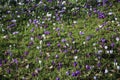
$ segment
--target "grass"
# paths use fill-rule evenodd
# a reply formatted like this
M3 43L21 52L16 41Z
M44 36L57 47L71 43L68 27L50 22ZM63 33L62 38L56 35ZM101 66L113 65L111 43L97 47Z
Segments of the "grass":
M86 15L88 14L82 14L87 16L81 16L76 20L72 20L77 22L78 23L67 24L67 21L61 21L61 24L59 21L55 21L51 22L46 20L44 24L36 26L37 25L26 20L22 22L17 22L18 26L14 27L9 30L4 26L5 32L0 31L0 50L1 48L0 55L0 60L2 60L2 66L0 66L0 75L2 75L1 79L4 80L3 77L4 75L4 78L8 78L9 80L13 79L14 80L15 78L19 80L20 79L26 78L28 80L32 79L33 80L54 80L58 77L62 80L84 80L88 79L93 80L95 76L99 80L115 80L119 78L120 73L120 69L116 68L120 66L120 51L119 49L120 45L120 41L116 39L119 38L120 40L120 30L118 24L120 24L119 19L119 3L115 3L112 7L107 7L109 9L105 10L106 7L100 7L99 8L99 9L107 14L109 11L113 11L113 15L109 16L108 16L104 19L98 19L97 15L93 12L91 16ZM79 72L81 73L76 76L72 76L73 72L77 72L75 71L81 71ZM106 23L107 24L98 30L95 29L99 28L99 26L103 24L105 21ZM49 30L50 34L46 34L45 36L44 32ZM19 31L19 33L14 35L13 32L15 31ZM70 75L66 75L66 71L70 71ZM106 41L104 42L101 41L102 38L105 38ZM115 45L114 47L110 47L113 42ZM108 73L104 73L106 69L108 69ZM115 16L118 20L113 20ZM67 42L62 42L63 39L67 40L65 41ZM80 34L80 31L84 33L85 34ZM57 32L56 28L60 28ZM77 62L76 67L74 62ZM74 58L77 56L77 57L76 61ZM45 28L47 24L48 28ZM6 38L2 38L6 36L8 37ZM46 45L50 43L50 46ZM60 47L58 47L58 44L60 44ZM106 50L105 47L109 47ZM114 51L110 53L107 53L111 51ZM100 66L97 65L100 63ZM6 24L10 24L9 22ZM114 64L117 63L117 65ZM7 60L6 62L4 61Z

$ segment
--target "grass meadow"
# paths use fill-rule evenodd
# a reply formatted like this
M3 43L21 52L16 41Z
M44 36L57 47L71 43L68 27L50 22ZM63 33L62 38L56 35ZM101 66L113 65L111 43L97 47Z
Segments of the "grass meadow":
M120 0L62 0L22 0L1 0L0 3L0 80L120 80Z

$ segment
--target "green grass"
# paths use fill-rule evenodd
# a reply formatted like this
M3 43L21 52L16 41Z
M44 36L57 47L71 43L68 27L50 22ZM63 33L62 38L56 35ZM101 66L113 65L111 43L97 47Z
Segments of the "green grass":
M31 24L27 21L25 21L22 25L21 23L12 30L6 30L6 32L4 32L0 31L0 54L0 59L4 60L7 59L8 61L1 67L0 68L0 75L2 75L10 79L15 79L13 78L21 79L24 77L28 79L29 80L55 80L57 76L58 77L62 80L80 80L78 79L86 80L88 79L93 80L93 76L97 76L98 80L102 79L103 80L114 80L118 79L120 74L120 70L117 69L117 66L114 66L114 60L116 59L118 63L118 66L120 66L120 50L117 49L120 48L120 41L116 41L116 37L120 37L120 26L117 26L119 22L120 18L119 17L119 7L120 7L119 3L115 3L117 4L112 7L108 7L108 10L103 10L106 8L99 8L102 10L107 13L107 12L112 11L114 12L114 15L110 16L106 16L108 17L104 19L99 19L96 17L98 16L93 13L91 17L85 14L87 16L82 16L76 20L74 20L78 23L73 25L68 25L66 20L61 23L55 21L56 25L54 25L48 21L45 22L45 25L48 25L48 28L42 28L44 27L39 25L37 28L34 24ZM108 50L113 50L113 54L109 54L105 52L108 51L101 46L102 44L101 39L104 38L108 41L103 45L108 46ZM38 39L38 35L42 36L44 32L45 31L50 31L50 35L46 35L46 39ZM81 74L76 77L72 77L72 72L75 72L76 70L80 70ZM36 68L40 68L40 72L35 76L32 76L32 73L35 72ZM78 63L76 67L73 66L74 61L74 56L78 56L78 59L75 61ZM108 23L103 27L97 31L96 30L97 27L98 29L100 24L101 26L104 22ZM86 65L94 66L95 67L89 70L86 69ZM14 35L11 33L15 30L20 32L18 34ZM112 48L111 49L110 45L114 42L116 47ZM114 16L118 18L118 20L112 23ZM110 71L106 74L103 72L106 68ZM97 66L98 62L101 62L101 66L99 69ZM59 64L60 62L62 65L61 69L58 70ZM63 43L61 40L66 38L67 42ZM51 46L47 47L47 42L51 42ZM70 75L66 75L66 71L70 70ZM87 36L91 36L90 40L86 40ZM58 42L59 44L60 42L61 46L59 49L57 46ZM100 50L104 51L100 54L97 54L99 50ZM23 53L27 51L29 51L28 56ZM84 32L83 36L79 34L80 31ZM13 59L17 59L18 63L13 62ZM4 39L3 37L7 35L9 39ZM29 48L29 42L33 42L33 46L32 44ZM56 28L57 28L61 28L60 29L57 33ZM60 50L68 50L67 52L63 52ZM8 68L11 72L8 74L7 72ZM28 22L31 26L26 26ZM35 38L33 39L35 40L31 41L31 37ZM58 57L60 58L55 58L56 55L60 56ZM34 28L34 32L30 31ZM74 38L74 42L73 44L72 38ZM8 52L10 51L11 52L6 55L8 50ZM53 65L52 63L54 60L55 64ZM38 50L37 47L42 47ZM78 52L73 52L78 49ZM27 65L29 65L29 68L26 68ZM60 32L60 36L58 36L59 31ZM72 33L72 35L71 36L68 34ZM40 44L40 41L42 41L42 44ZM100 60L98 56L102 58ZM109 30L105 29L109 28ZM72 49L69 48L72 47ZM79 67L82 66L81 68Z

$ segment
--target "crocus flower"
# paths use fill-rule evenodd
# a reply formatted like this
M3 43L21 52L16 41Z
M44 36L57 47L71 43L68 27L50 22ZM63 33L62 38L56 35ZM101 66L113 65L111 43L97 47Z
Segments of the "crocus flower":
M75 68L77 66L77 62L75 62L73 64Z
M46 35L49 35L51 33L48 31L44 31L45 36Z
M72 76L75 77L76 75L76 73L74 72L72 72Z
M80 71L77 70L75 73L77 74L75 75L80 75Z
M17 24L9 24L11 25L7 26L8 29L13 27Z
M56 54L55 58L59 58L58 54L57 56Z
M91 36L87 36L86 39L88 42L91 38Z
M60 47L60 43L58 43L57 46Z
M93 8L93 12L96 13L97 13L97 9L95 8Z
M56 80L60 80L59 76L58 78L57 76Z
M47 44L48 47L51 45L49 41Z
M37 24L38 22L37 18L36 20L35 18L33 21L34 24Z
M98 18L101 19L105 18L106 17L104 13L99 11L98 12Z
M90 66L88 65L86 65L86 69L89 70L90 70Z
M56 20L59 21L60 19L60 17L56 17Z
M14 35L19 33L20 32L16 31L12 33Z
M80 30L79 34L82 35L85 33L81 31Z
M35 71L34 73L33 71L32 76L35 77L36 75Z
M66 75L70 75L70 71L68 71L67 70Z
M18 62L18 60L17 59L13 59L13 62L17 64Z
M107 1L109 0L103 0L103 6L105 6Z
M99 28L96 28L96 31L99 31Z
M108 69L106 68L104 73L108 73Z
M28 45L29 46L31 46L35 43L31 41L30 41Z
M29 54L28 50L27 52L26 50L24 53L25 56Z
M114 48L115 44L116 43L111 43L111 47Z
M97 77L95 76L92 78L95 80L97 80Z
M97 67L100 67L101 65L101 63L99 61L97 64Z
M33 27L30 31L30 32L34 32L34 28Z
M58 31L61 29L59 28L54 29L57 31Z
M54 64L55 66L55 61L54 60L51 62L53 66Z
M59 61L58 66L62 67L62 63L60 62Z
M102 43L106 43L108 41L104 38L102 38L101 41Z
M119 2L120 2L120 0L116 0Z
M66 39L63 39L60 41L65 42L66 42Z

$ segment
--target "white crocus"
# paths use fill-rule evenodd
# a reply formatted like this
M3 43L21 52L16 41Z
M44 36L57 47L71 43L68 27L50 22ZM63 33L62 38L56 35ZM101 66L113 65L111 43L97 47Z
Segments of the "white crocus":
M39 64L43 63L41 62L43 61L39 60Z
M79 56L74 56L74 60L76 61L78 57Z
M103 47L106 49L108 49L108 46Z
M119 37L116 37L116 41L119 41Z
M117 69L120 70L120 66L117 66Z
M51 17L53 15L48 13L47 12L47 17Z
M29 68L29 64L25 66L27 67L26 68L28 69Z
M114 13L110 12L109 11L108 15L112 15Z
M35 48L39 50L41 48L38 46Z
M113 52L113 50L110 50L110 54L114 53Z
M66 1L63 1L62 4L66 4Z
M40 46L42 44L42 40L40 40L39 44L40 42Z
M108 69L106 67L105 72L106 73L108 73Z
M99 28L102 28L102 25L99 25Z
M29 39L32 41L34 41L34 38L32 37Z
M108 50L105 52L109 54L111 52Z

